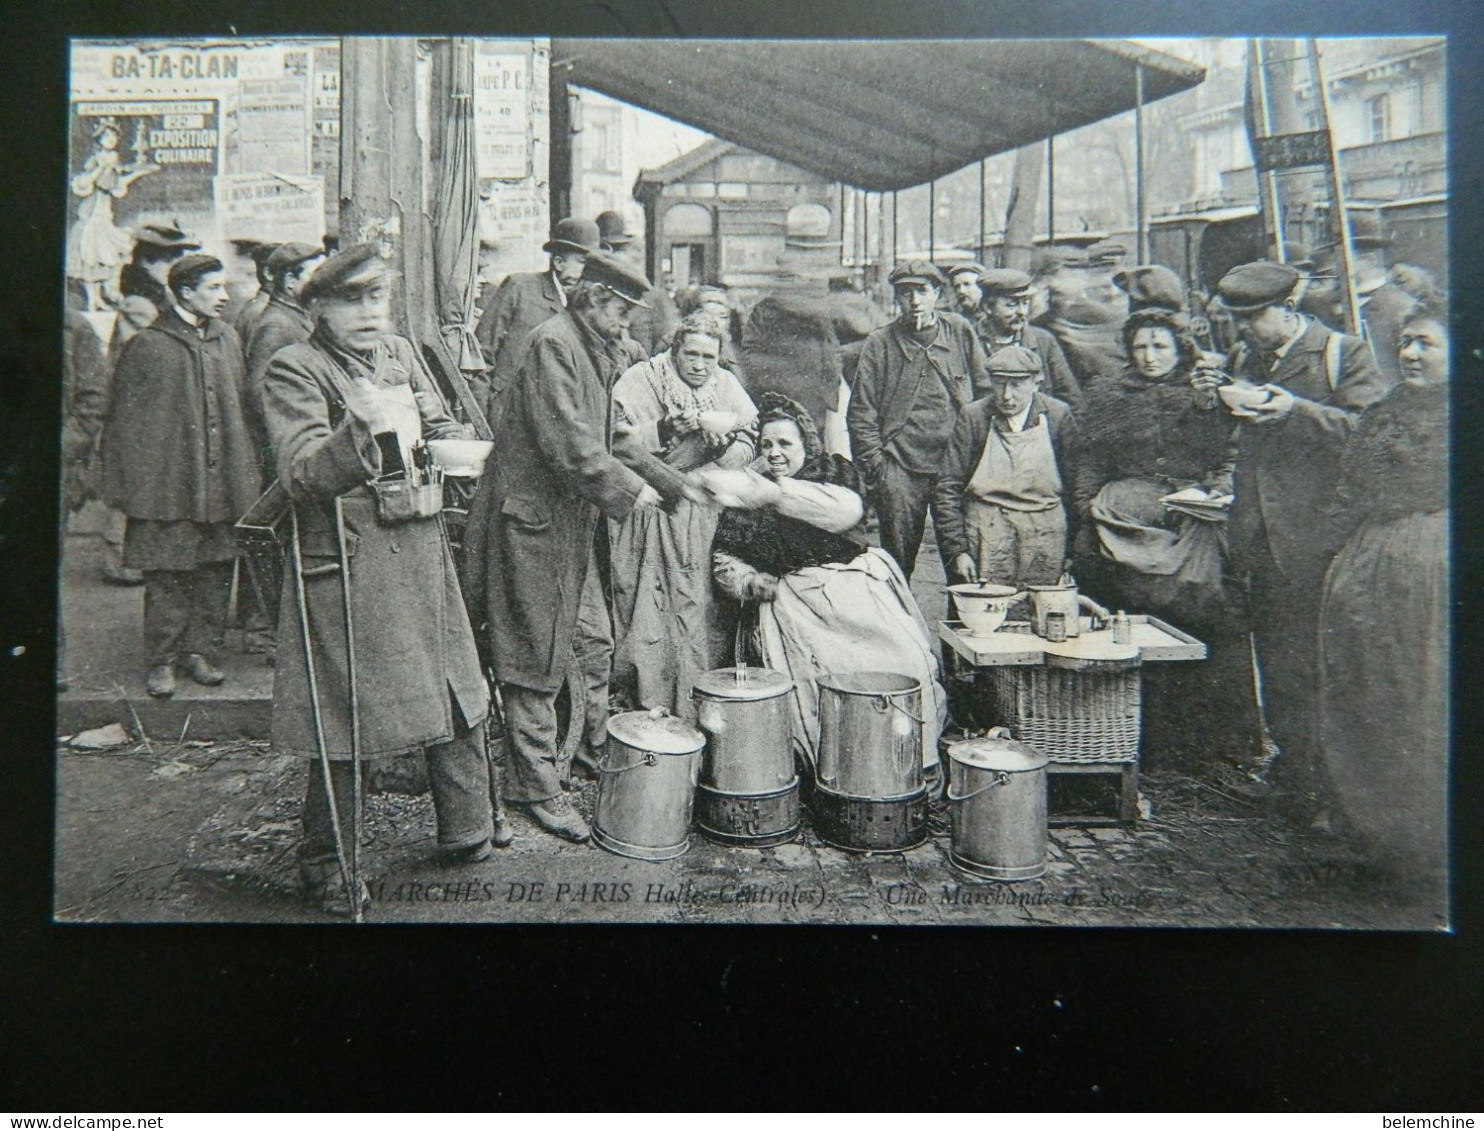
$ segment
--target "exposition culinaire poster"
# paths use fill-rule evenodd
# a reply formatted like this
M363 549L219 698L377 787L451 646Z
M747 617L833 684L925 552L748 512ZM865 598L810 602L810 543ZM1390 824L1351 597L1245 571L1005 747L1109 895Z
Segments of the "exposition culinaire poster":
M515 38L411 41L356 59L362 85L352 98L346 44L332 38L80 39L72 44L66 302L81 315L106 366L119 348L117 279L140 224L177 225L227 263L235 301L253 292L248 241L379 239L415 288L409 233L429 233L454 119L467 112L474 223L493 255L535 270L558 194L573 214L619 211L636 237L635 262L678 292L694 282L725 283L738 319L774 291L821 310L853 302L871 330L890 318L893 261L1036 265L1048 321L1070 343L1112 343L1128 307L1114 276L1139 261L1163 264L1181 280L1200 343L1217 355L1236 345L1234 325L1211 295L1223 271L1252 257L1292 258L1341 322L1396 282L1397 265L1447 287L1447 46L1440 36L1291 41L1237 39L774 43L707 41L681 95L654 88L644 72L677 43ZM346 858L371 895L362 917L380 922L1289 927L1435 931L1448 927L1443 797L1416 813L1435 846L1422 871L1388 871L1366 840L1368 816L1332 793L1293 803L1270 720L1253 712L1250 757L1232 758L1193 739L1155 749L1169 716L1219 716L1220 697L1256 692L1249 641L1175 612L1130 608L1132 645L1098 652L1107 624L1083 621L1084 642L1056 647L1032 630L1027 602L998 634L968 632L943 590L945 572L930 534L910 587L954 717L941 736L922 696L825 691L820 777L788 755L778 782L727 786L719 751L772 759L790 731L769 732L746 698L702 697L692 748L658 753L612 741L594 779L572 774L565 795L595 830L593 842L566 843L512 805L513 842L483 860L451 866L438 852L425 774L414 756L366 770L363 844ZM269 744L276 633L299 632L296 608L262 592L263 552L239 566L219 688L182 681L171 699L146 694L141 589L102 579L117 519L94 497L63 516L54 914L59 922L321 922L335 918L301 894L296 854L301 798L316 767ZM396 81L409 101L386 119L413 132L396 151L423 204L358 200L381 152L371 138L346 139L356 99ZM930 49L954 66L887 104L861 81L875 60ZM1036 110L939 139L931 122L961 122L984 83ZM1258 148L1290 155L1254 168L1251 140L1291 134L1328 143ZM1352 223L1336 251L1331 162ZM1206 679L1217 647L1248 681ZM547 94L558 57L567 101L560 119ZM828 138L796 127L803 107L829 121ZM458 52L468 52L469 87L446 81ZM708 265L717 277L674 279L675 263ZM1284 217L1284 246L1263 241L1274 208ZM953 746L992 725L1009 728L978 748ZM130 819L105 818L95 802L105 789ZM571 694L559 700L565 735L581 716ZM1437 742L1419 751L1440 776L1447 753ZM768 102L774 114L737 116L731 104ZM1420 656L1446 687L1447 654ZM830 789L855 769L861 793Z

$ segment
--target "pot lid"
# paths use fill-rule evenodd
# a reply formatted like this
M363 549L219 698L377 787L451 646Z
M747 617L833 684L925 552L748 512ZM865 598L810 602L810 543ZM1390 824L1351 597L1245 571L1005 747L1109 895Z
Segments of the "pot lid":
M695 691L715 698L744 701L772 698L792 688L794 682L782 673L760 666L747 666L743 668L744 678L738 681L736 665L707 671L696 680Z
M661 754L685 755L699 751L704 744L704 734L683 720L674 716L646 711L630 711L615 716L607 722L610 736L635 749Z
M1012 773L1034 771L1044 768L1050 761L1049 757L1026 744L1013 739L1007 728L997 727L984 736L964 740L950 745L947 750L949 759L974 768Z

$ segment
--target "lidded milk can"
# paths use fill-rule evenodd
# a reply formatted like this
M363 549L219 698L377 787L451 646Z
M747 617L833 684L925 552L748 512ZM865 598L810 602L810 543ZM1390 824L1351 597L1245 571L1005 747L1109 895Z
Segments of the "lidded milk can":
M606 849L619 855L651 860L667 860L684 854L689 846L689 833L704 736L688 723L661 710L624 712L608 720L608 737L599 768L599 787L592 829L593 840Z
M794 839L799 830L799 782L792 748L789 695L794 682L780 672L760 667L739 665L712 670L698 678L692 692L699 725L707 738L696 802L696 824L707 837L721 842L756 847L775 845Z
M982 736L953 743L947 747L950 774L948 795L952 832L950 861L955 868L971 876L1006 881L1032 880L1045 874L1047 851L1047 756L1012 738L1009 729L997 726Z

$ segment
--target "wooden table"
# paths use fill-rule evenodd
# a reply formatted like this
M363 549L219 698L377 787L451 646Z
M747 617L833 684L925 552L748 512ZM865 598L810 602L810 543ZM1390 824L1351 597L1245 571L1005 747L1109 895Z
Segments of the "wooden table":
M1048 654L1045 640L1033 634L1025 622L1009 622L988 636L972 635L957 621L940 621L938 631L952 658L973 668L976 678L991 677L1000 701L998 723L1008 726L1015 737L1050 757L1049 774L1120 773L1118 818L1051 817L1052 825L1133 823L1137 819L1141 686L1141 670L1143 663L1202 660L1208 653L1204 643L1155 617L1131 613L1132 641L1138 654L1128 659L1100 660ZM1092 630L1090 620L1084 618L1081 638L1095 644L1111 640L1111 629Z

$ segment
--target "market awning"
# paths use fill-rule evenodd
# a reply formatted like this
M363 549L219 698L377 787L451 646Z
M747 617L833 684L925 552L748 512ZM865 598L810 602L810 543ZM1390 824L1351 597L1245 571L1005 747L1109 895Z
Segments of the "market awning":
M1137 73L1142 65L1145 103L1191 88L1205 79L1204 68L1122 40L841 41L554 39L553 66L565 67L568 82L635 104L854 187L878 192L926 183L979 160L1133 109L1136 103Z

